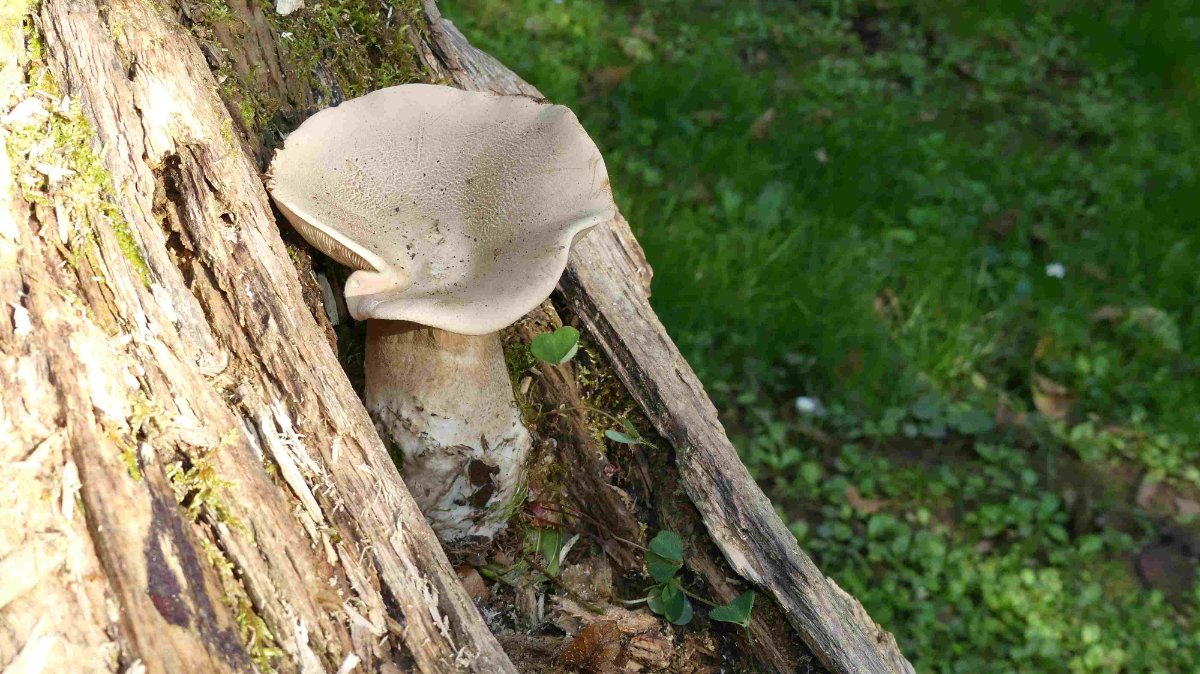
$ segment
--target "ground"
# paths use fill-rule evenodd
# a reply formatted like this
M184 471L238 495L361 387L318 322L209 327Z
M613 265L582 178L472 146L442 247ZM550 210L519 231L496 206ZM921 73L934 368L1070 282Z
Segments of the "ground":
M820 565L892 630L920 671L1194 671L1200 666L1200 596L1195 584L1200 446L1200 274L1200 120L1194 112L1200 87L1200 15L1191 3L1021 3L835 2L652 2L454 0L443 9L473 39L555 100L572 106L605 153L618 201L655 265L654 305L719 404L740 452Z

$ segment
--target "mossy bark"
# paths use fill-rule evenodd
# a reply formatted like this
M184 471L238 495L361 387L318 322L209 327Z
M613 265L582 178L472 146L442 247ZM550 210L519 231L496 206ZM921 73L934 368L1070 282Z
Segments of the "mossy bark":
M20 484L11 501L24 517L4 519L0 556L7 563L0 617L0 661L55 671L136 671L139 662L149 672L350 671L515 671L466 594L404 485L341 368L284 246L254 158L263 140L243 133L221 100L220 50L198 39L184 7L137 1L47 0L28 9L13 40L19 58L6 69L4 151L0 281L0 380L5 388L0 428L5 484ZM257 6L239 3L223 19L239 26L238 62L257 59L266 97L282 102L277 109L301 110L316 95L289 77L278 35ZM22 585L9 586L10 571L25 572Z

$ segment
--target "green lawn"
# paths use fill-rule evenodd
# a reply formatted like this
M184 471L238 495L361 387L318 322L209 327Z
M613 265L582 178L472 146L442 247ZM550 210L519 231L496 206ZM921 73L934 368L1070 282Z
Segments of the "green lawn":
M619 203L655 266L654 307L716 398L742 454L818 561L896 634L921 671L1200 671L1200 592L1168 597L1142 589L1129 561L1141 545L1187 523L1135 511L1122 527L1101 516L1125 496L1106 492L1079 517L1081 485L1065 487L1062 474L1082 467L1149 474L1186 497L1200 484L1200 30L1200 9L1190 2L1100 3L791 2L456 0L443 7L469 37L579 116L605 153ZM823 416L798 413L796 396L818 400Z

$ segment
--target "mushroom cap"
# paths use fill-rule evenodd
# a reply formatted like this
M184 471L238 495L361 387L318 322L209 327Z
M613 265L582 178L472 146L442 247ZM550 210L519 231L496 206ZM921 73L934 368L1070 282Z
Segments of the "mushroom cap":
M527 97L463 91L443 86L412 84L382 89L316 113L291 134L273 160L269 190L283 214L310 243L334 259L358 270L347 279L345 294L350 313L357 319L403 320L462 334L488 334L510 325L549 297L566 265L571 243L578 234L615 217L616 210L601 154L568 107L541 103Z

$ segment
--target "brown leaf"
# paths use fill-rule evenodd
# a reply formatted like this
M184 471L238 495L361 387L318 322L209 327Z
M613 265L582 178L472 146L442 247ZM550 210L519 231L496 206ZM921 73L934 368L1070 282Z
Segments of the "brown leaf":
M1169 599L1185 596L1190 590L1196 578L1196 569L1189 559L1180 551L1171 546L1162 544L1154 544L1141 549L1136 558L1136 566L1140 576L1147 587L1162 591Z
M622 636L616 620L603 620L595 622L581 630L558 654L559 663L568 667L575 667L591 672L603 671L614 665L622 650Z
M1024 412L1014 410L1007 400L1001 400L997 407L995 422L997 426L1006 426L1025 427L1028 422L1028 415Z
M835 371L838 377L844 380L851 379L863 371L864 365L864 361L862 349L856 347L848 350L840 363L836 366Z
M490 595L490 591L486 582L475 568L469 565L463 565L455 568L455 571L468 595L474 601L487 601Z
M1097 280L1102 281L1108 280L1109 275L1106 269L1093 263L1086 263L1082 265L1083 273Z
M612 595L613 575L606 556L598 555L586 559L578 564L568 564L560 570L559 579L564 585L572 589L582 598L591 601L607 601Z
M1077 398L1071 391L1061 384L1047 377L1034 373L1032 381L1032 397L1036 409L1048 418L1055 420L1062 420L1067 418L1072 410Z
M1125 311L1122 307L1111 305L1103 305L1092 312L1091 319L1094 322L1107 322L1114 323L1119 321L1125 316Z
M645 608L632 610L617 606L606 606L604 615L600 616L584 608L569 598L556 595L550 617L554 624L568 634L574 634L595 622L606 620L616 621L619 629L626 636L658 630L662 625L661 619Z
M633 71L633 66L610 66L602 67L592 71L591 76L593 83L605 92L610 92L626 80Z
M1177 513L1179 517L1186 519L1200 516L1200 503L1192 499L1181 497L1176 497L1175 501Z
M871 499L862 497L859 491L855 485L849 485L846 489L845 494L847 502L857 513L864 515L869 515L879 511L887 502L882 499Z
M770 107L759 116L749 127L749 134L752 139L757 140L763 140L768 136L776 116L776 108Z
M660 42L660 39L652 29L641 26L634 26L630 31L631 35L635 36L644 40L649 43L656 44Z
M810 120L817 123L823 123L831 120L834 116L834 112L829 108L819 108L810 115L809 116Z
M661 670L670 666L674 650L674 644L670 638L660 633L642 633L631 636L629 644L630 659L640 664L644 669Z

